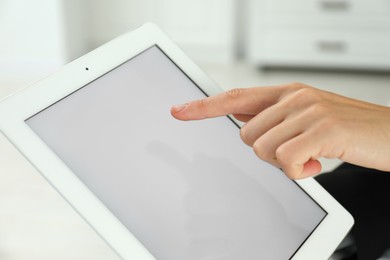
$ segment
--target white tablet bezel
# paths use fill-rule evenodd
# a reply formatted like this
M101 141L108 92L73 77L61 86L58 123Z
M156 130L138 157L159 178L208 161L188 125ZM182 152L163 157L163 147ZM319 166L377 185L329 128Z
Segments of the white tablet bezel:
M106 207L70 170L32 130L25 122L30 117L77 90L152 46L156 45L188 76L208 95L213 95L223 91L167 37L154 24L147 24L136 30L125 34L115 39L65 66L61 70L54 74L4 100L0 104L0 130L30 162L37 169L117 253L122 259L135 259L144 260L155 259L148 251L131 233ZM296 183L328 213L323 220L294 255L292 259L327 259L350 229L353 224L353 217L337 202L313 179L309 178Z

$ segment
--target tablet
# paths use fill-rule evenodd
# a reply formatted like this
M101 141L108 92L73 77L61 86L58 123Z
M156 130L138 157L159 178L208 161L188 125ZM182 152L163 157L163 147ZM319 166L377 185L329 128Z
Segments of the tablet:
M352 217L311 178L295 182L287 178L280 170L257 158L250 147L246 146L240 139L238 125L228 117L186 122L175 120L170 114L170 107L175 104L216 94L223 91L153 24L146 24L140 28L117 38L66 66L58 72L2 101L0 105L0 129L33 166L37 169L114 250L123 259L149 260L242 259L327 259L353 225Z

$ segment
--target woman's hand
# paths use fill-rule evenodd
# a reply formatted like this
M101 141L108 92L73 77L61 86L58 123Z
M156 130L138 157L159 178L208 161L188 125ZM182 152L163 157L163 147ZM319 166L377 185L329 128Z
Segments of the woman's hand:
M232 114L235 118L246 123L242 128L240 133L243 141L248 145L253 147L254 151L258 157L282 169L286 175L293 179L299 179L314 175L321 171L320 157L335 158L357 165L386 171L390 171L390 108L352 99L317 89L298 83L272 87L261 87L242 89L235 89L207 98L172 107L171 112L174 117L180 120L195 120Z

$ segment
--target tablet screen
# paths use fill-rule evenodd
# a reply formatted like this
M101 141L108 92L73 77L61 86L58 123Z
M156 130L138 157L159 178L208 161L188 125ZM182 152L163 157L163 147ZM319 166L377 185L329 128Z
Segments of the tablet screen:
M296 183L287 178L281 171L258 159L252 150L241 141L238 127L227 117L187 122L175 120L170 114L170 107L175 104L205 97L203 93L164 53L158 46L153 46L140 54L37 114L26 120L27 124L65 163L73 172L139 240L158 260L233 259L289 259L318 225L326 214Z

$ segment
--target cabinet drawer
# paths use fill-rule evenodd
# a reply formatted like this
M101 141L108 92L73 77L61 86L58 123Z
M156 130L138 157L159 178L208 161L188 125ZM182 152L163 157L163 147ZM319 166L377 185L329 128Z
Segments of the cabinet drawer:
M263 41L264 50L271 53L294 53L306 55L340 56L352 55L369 56L375 55L379 57L383 55L390 56L390 33L388 30L366 31L365 32L357 31L353 32L349 31L323 31L283 30L277 31L273 30L273 31L259 33L260 36L259 41Z
M267 13L282 14L282 13L289 14L301 14L308 13L306 14L331 13L342 13L359 14L382 15L390 15L390 0L321 0L293 0L295 1L287 0L267 0L265 7Z

